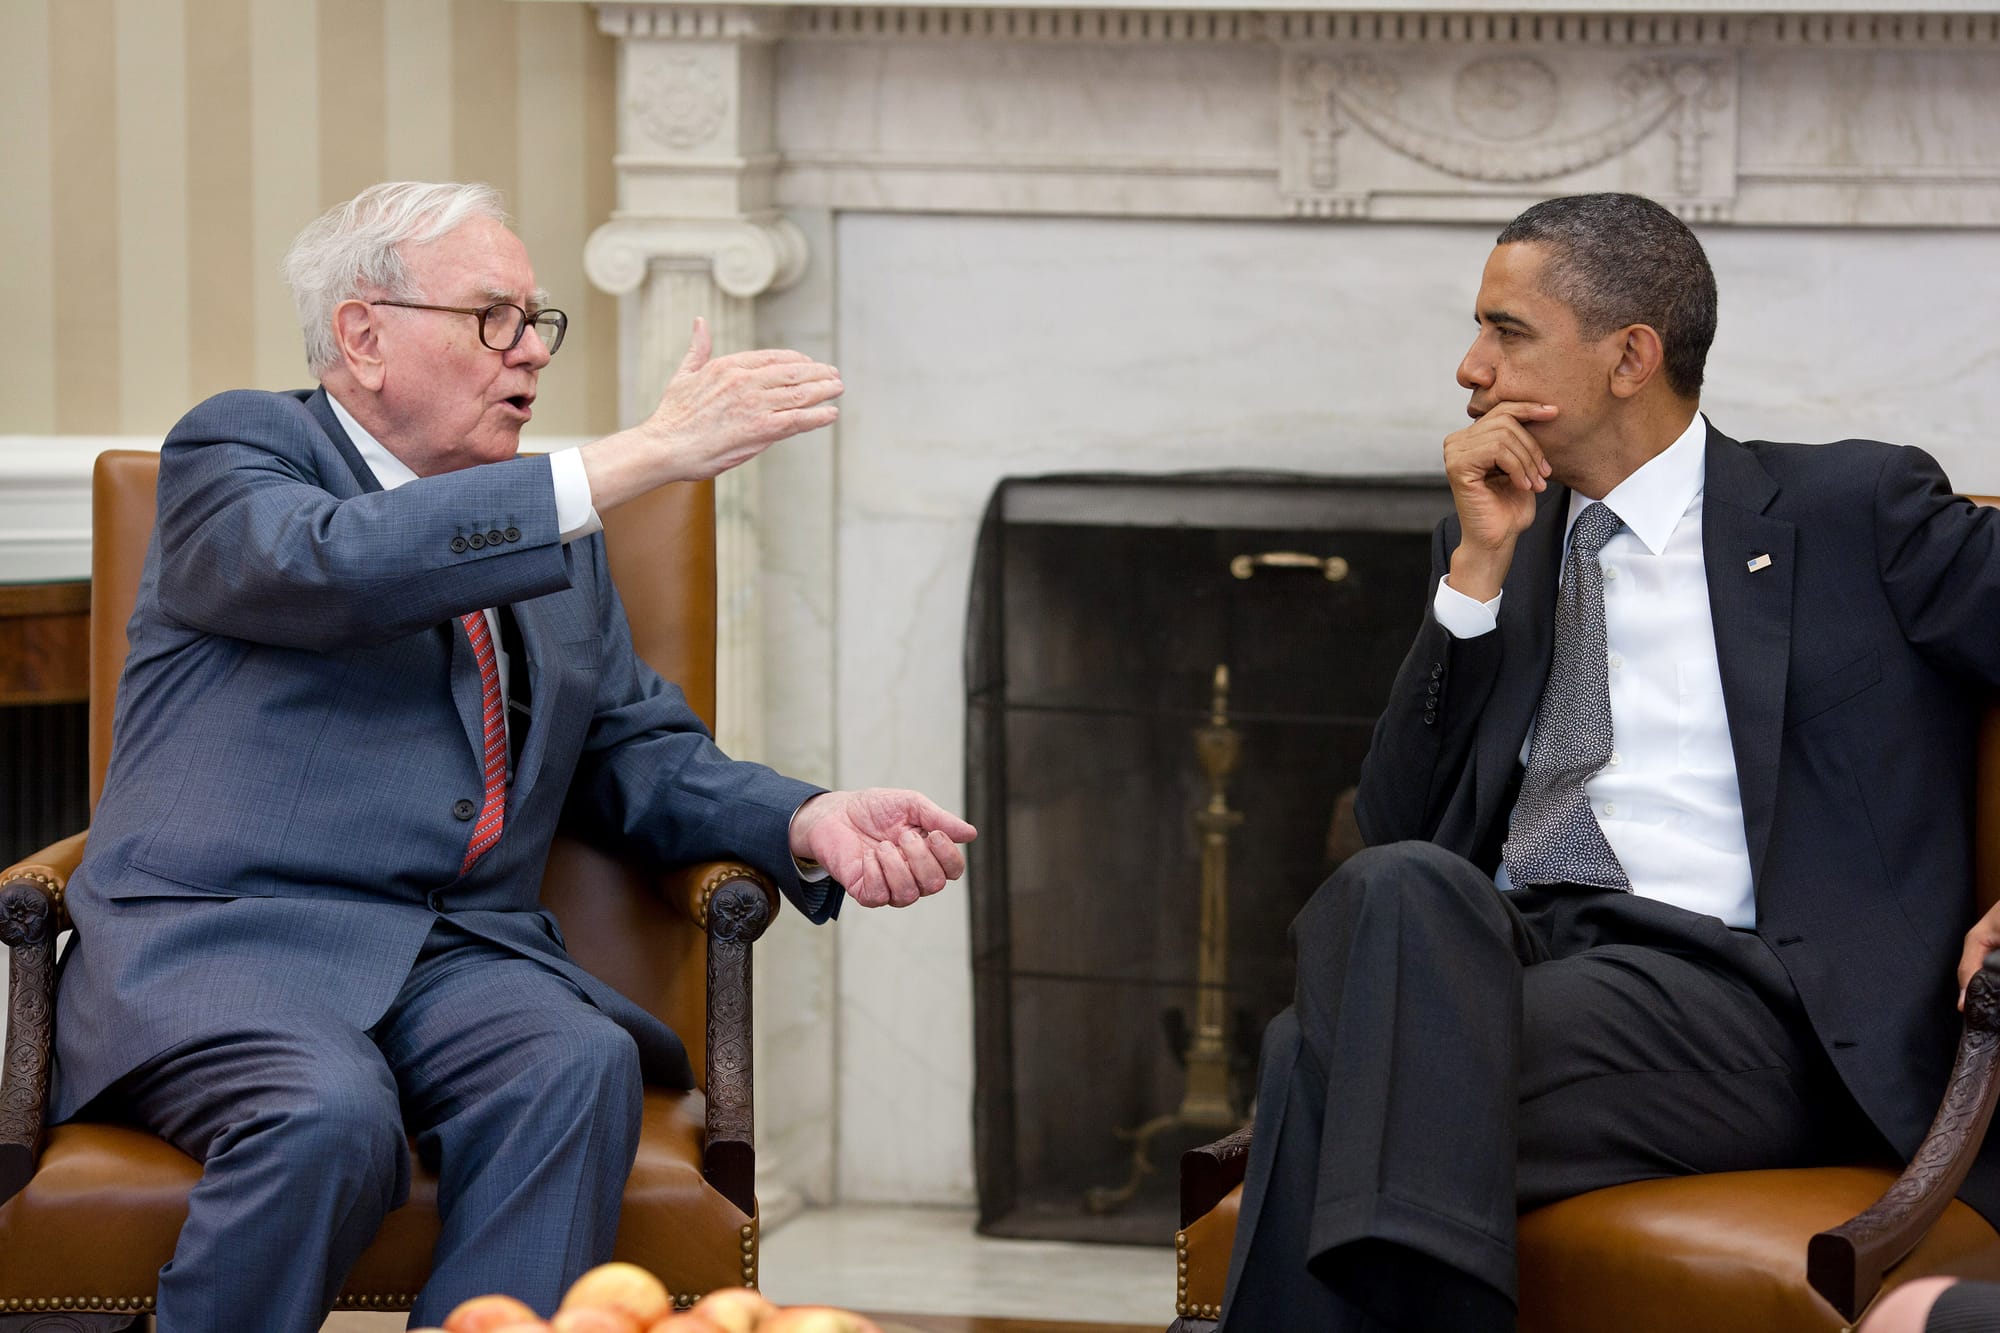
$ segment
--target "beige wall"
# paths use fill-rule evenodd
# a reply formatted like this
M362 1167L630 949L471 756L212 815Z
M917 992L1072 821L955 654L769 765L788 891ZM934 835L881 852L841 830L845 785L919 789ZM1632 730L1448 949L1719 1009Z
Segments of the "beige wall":
M478 179L502 189L543 285L572 318L568 341L544 379L534 432L539 436L599 433L616 426L616 301L590 288L581 268L583 243L613 207L614 43L596 32L590 5L479 0L0 0L0 304L7 330L0 356L0 434L160 436L201 397L232 387L288 388L309 382L279 260L292 235L317 212L380 179Z

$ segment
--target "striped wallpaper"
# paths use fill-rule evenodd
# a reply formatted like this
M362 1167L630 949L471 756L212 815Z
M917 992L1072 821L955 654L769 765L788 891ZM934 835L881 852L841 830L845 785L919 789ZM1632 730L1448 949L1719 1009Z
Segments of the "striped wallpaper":
M617 301L590 288L582 268L583 243L614 204L615 42L597 33L590 5L489 0L0 0L0 305L10 329L0 361L0 435L161 435L200 398L231 387L288 388L310 383L279 261L292 236L316 213L381 179L484 180L501 189L545 289L571 316L570 336L544 379L534 436L599 434L617 426Z

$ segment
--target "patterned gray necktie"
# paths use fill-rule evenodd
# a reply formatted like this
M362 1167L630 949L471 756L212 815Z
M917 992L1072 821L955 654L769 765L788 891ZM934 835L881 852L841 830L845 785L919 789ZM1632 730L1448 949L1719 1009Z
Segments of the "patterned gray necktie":
M1512 885L1571 883L1629 891L1630 882L1590 808L1582 785L1610 759L1613 730L1608 683L1608 652L1599 551L1623 522L1603 503L1591 503L1574 522L1555 612L1553 659L1541 701L1521 790L1512 814L1503 857Z

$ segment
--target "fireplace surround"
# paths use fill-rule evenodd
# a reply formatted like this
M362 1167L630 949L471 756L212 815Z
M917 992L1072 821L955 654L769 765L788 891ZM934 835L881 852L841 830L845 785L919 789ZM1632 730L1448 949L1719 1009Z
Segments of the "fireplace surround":
M1722 273L1724 313L1707 403L1725 431L1800 440L1866 434L1927 444L1966 487L2000 486L1989 447L2000 251L2000 4L1938 0L1919 12L1846 0L1689 0L1610 14L1595 0L1548 0L1530 11L1479 3L990 5L949 0L925 6L599 4L600 28L619 42L618 209L585 250L592 278L625 298L622 381L630 414L673 365L690 315L705 310L727 346L780 342L833 360L852 386L831 439L781 450L727 479L722 491L722 721L725 743L829 783L916 785L952 805L963 797L958 642L979 514L998 478L1058 471L1265 468L1355 476L1431 472L1464 400L1452 383L1483 255L1500 220L1545 194L1610 187L1655 194L1694 218ZM969 892L963 887L906 913L851 913L835 932L775 931L760 967L766 1192L774 1216L793 1197L963 1203L975 1199Z

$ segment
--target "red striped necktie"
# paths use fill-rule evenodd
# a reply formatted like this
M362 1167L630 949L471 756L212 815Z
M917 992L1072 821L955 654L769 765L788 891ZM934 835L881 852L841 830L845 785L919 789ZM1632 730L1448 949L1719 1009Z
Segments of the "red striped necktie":
M460 617L479 667L482 691L484 749L484 798L461 870L461 875L469 871L480 856L498 840L503 826L506 785L506 734L495 648L484 612L476 612Z

